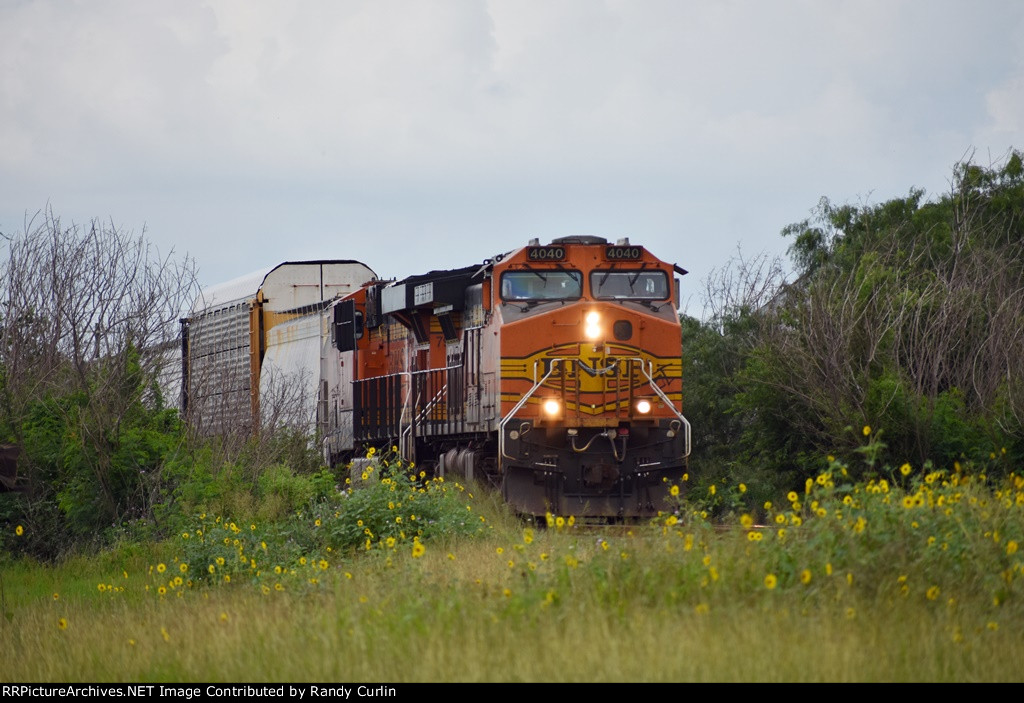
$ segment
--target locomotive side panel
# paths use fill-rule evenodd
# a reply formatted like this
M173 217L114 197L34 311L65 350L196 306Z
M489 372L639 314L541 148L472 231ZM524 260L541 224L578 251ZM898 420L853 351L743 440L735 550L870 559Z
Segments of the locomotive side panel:
M481 391L483 362L481 353L482 327L486 321L485 281L475 275L480 266L448 271L440 271L395 282L379 289L380 313L377 327L370 330L368 355L358 358L355 385L356 442L389 442L398 447L403 457L434 464L457 438L468 438L485 431L482 418L488 405Z

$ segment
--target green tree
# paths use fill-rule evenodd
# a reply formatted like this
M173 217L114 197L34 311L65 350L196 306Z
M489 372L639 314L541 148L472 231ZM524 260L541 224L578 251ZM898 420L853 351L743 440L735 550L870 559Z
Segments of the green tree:
M737 403L743 390L742 374L758 341L765 318L764 311L770 309L784 279L782 260L762 254L748 258L738 251L722 268L711 271L704 279L703 300L703 320L685 315L681 317L683 342L684 410L692 425L693 445L691 460L692 482L699 487L720 482L744 483L752 488L749 497L753 500L762 493L771 493L779 478L757 471L738 451L747 426L758 421L759 409L754 405Z
M161 387L178 367L177 321L185 304L192 300L195 282L193 261L161 255L148 240L95 220L88 227L66 226L49 210L26 222L25 232L6 238L7 254L0 269L0 434L24 447L19 469L29 479L26 493L2 495L0 520L26 520L38 542L24 541L40 554L52 554L74 543L93 539L120 523L150 514L160 499L161 469L176 456L184 436L174 410L166 408Z
M864 440L859 431L864 424L882 430L888 461L948 466L964 458L1006 466L1021 457L1022 445L1024 308L1024 176L1021 155L1014 150L1003 162L987 168L968 163L956 165L951 193L931 202L918 190L876 206L835 206L823 198L813 219L787 227L782 234L793 238L790 252L799 276L764 314L757 341L742 372L737 404L749 414L742 447L749 458L777 471L809 476L821 468L824 454L841 451L851 455Z

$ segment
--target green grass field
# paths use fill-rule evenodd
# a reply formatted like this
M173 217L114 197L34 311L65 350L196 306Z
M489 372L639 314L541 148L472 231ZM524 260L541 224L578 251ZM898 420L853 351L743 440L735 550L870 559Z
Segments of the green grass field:
M1024 550L1024 480L1014 475L998 482L954 473L896 470L889 479L847 485L837 465L777 505L723 528L700 518L700 496L688 495L678 513L632 528L585 528L553 515L549 528L525 527L491 497L473 499L460 485L448 509L482 526L473 533L417 527L429 512L424 489L398 485L398 495L377 506L384 516L374 529L343 509L304 511L286 529L234 523L226 516L197 516L196 528L164 543L125 546L103 554L46 566L22 560L0 562L4 618L0 623L1 679L8 682L612 682L692 681L839 682L912 681L998 682L1024 680ZM355 546L340 546L339 538L350 525L372 533ZM445 513L429 522L440 525L453 516Z

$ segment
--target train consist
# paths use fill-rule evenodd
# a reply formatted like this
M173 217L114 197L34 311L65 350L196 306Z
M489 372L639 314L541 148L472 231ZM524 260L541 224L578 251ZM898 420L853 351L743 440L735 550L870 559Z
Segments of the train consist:
M526 246L469 267L427 273L397 281L380 281L368 267L355 261L292 262L209 290L182 323L183 409L190 422L208 432L245 431L275 421L314 423L326 462L334 466L364 454L369 447L398 447L401 456L442 475L457 475L492 482L515 509L526 515L560 514L613 519L651 516L664 509L670 486L683 478L690 449L690 426L682 412L681 332L677 314L681 269L622 239L614 245L599 237L576 236Z

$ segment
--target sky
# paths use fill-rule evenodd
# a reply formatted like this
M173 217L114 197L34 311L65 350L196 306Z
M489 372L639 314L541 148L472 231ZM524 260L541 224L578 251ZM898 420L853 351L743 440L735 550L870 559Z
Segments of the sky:
M629 240L691 271L683 280L684 308L700 310L701 282L736 256L785 255L784 226L808 218L823 196L835 203L877 204L921 187L931 199L948 192L954 165L967 157L984 166L1000 162L1011 148L1024 149L1024 2L1007 0L207 0L0 0L0 234L17 236L36 213L48 207L66 224L97 218L150 239L161 251L195 258L202 285L217 284L284 261L356 258L387 279L470 265L538 240L582 234Z

